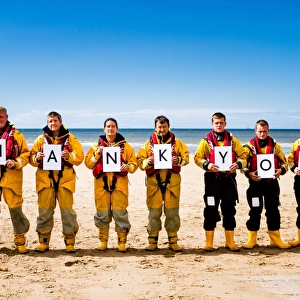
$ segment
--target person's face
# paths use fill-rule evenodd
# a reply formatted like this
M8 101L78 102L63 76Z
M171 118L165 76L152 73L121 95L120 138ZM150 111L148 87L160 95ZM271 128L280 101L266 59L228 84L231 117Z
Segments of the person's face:
M220 133L224 132L226 124L225 120L223 119L225 118L214 118L212 123L213 129L216 132Z
M54 133L58 133L62 124L59 120L57 116L53 116L55 117L48 117L47 122L47 124L50 130Z
M157 134L164 136L167 135L167 134L169 130L169 126L167 122L162 123L158 122L157 122L155 126L155 130Z
M4 128L6 124L8 119L8 115L3 111L0 111L0 129L3 129Z
M105 134L110 137L115 136L116 136L116 134L118 130L115 122L111 120L110 120L106 122L104 129Z
M266 126L262 126L258 124L256 127L256 128L255 132L258 138L262 140L266 139L269 133L269 129L267 125Z

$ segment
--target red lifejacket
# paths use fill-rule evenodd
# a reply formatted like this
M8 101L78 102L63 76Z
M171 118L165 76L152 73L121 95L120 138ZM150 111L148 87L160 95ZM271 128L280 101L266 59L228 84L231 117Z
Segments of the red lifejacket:
M214 148L219 145L215 135L215 131L213 130L206 135L206 139L210 147L210 151L206 158L209 162L214 164L215 162L215 152ZM232 146L232 137L231 133L225 130L224 131L224 146ZM236 155L235 150L234 152L232 148L232 162L235 162L236 160Z
M72 152L72 149L70 148L69 141L69 136L70 134L68 129L67 129L63 126L61 126L60 132L60 136L56 138L57 144L61 144L61 149L62 151L67 150L68 152ZM52 138L51 140L52 133L49 128L48 126L47 126L43 128L44 132L43 134L44 140L44 144L54 144ZM73 164L70 163L62 158L61 159L62 165L62 169L64 166L73 167ZM43 162L41 162L38 166L41 170L43 167Z
M160 142L156 133L152 133L152 134L150 137L151 151L151 156L154 156L153 150L153 145L156 144L160 144ZM174 152L175 139L175 135L171 132L169 132L170 136L170 137L166 142L165 144L171 144L172 146L172 156L176 155L175 150ZM154 166L152 166L152 167L146 170L146 174L149 176L159 173L159 170L154 169ZM179 166L172 165L172 169L169 170L169 172L179 173L181 171L181 167Z
M273 154L275 153L276 142L269 136L267 138L267 146L266 151L267 152L263 153L260 146L258 137L256 136L250 140L250 144L252 145L252 158L251 156L248 162L248 167L250 171L256 171L257 169L257 154ZM275 169L278 169L279 167L279 163L278 158L274 155L274 159Z
M115 147L119 146L121 149L120 153L121 163L127 163L124 159L122 155L122 154L126 141L124 137L121 134L117 133L116 135L115 142L113 146ZM105 176L105 172L103 172L103 157L102 155L96 163L93 169L93 173L94 177L98 178L102 176ZM105 135L103 135L99 137L98 146L108 147L110 146L107 140ZM127 176L128 172L124 171L122 172L114 172L114 176L117 178L121 176Z
M2 139L6 139L6 159L13 159L19 156L19 147L16 140L14 138L15 128L12 123L7 122L5 129L5 130L1 136L0 138Z
M298 168L299 166L298 167L299 157L300 147L300 143L298 140L298 145L297 149L294 153L294 163Z

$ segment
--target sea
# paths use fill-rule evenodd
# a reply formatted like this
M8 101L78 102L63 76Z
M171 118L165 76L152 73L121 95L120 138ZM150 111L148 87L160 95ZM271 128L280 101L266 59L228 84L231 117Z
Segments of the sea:
M201 139L204 138L211 129L208 128L204 129L172 128L171 130L177 138L181 139L187 146L191 154L194 154ZM300 129L271 129L269 135L279 143L283 149L284 153L288 154L294 141L300 136ZM74 134L81 143L85 152L95 143L97 142L100 135L104 134L103 130L98 128L69 128L70 132ZM154 130L152 129L125 128L127 129L119 129L119 133L123 135L127 141L133 146L137 153L139 149L150 136ZM253 129L226 129L243 144L247 142L256 135ZM29 148L31 148L36 137L42 133L42 129L19 129L24 135L27 141Z

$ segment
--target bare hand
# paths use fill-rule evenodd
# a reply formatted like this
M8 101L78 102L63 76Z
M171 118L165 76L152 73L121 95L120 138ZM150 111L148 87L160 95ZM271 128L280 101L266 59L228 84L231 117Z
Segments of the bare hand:
M14 168L15 166L15 162L14 161L9 159L9 160L6 161L5 166L10 169Z
M230 166L229 171L232 172L236 171L239 167L237 163L236 162L234 163Z
M275 172L274 176L277 180L278 179L282 172L282 170L280 169L276 169Z
M173 165L177 165L179 161L178 157L176 156L172 156L172 163Z
M67 150L63 150L61 153L61 157L66 160L68 160L70 155L70 154Z
M249 179L250 177L253 181L257 181L257 182L261 180L261 178L257 175L257 171L253 172L249 172Z
M37 152L36 156L36 160L41 161L43 160L44 156L45 156L43 152Z
M154 157L153 156L149 156L148 159L148 163L149 165L153 165L154 163Z
M300 170L297 166L294 170L294 174L299 175L300 175Z
M98 146L100 147L97 147L96 153L100 155L101 156L103 152L103 146Z
M122 164L120 170L122 172L128 172L129 170L129 166L126 164Z
M215 165L216 164L209 163L208 168L210 171L214 172L218 172L219 170L219 166Z

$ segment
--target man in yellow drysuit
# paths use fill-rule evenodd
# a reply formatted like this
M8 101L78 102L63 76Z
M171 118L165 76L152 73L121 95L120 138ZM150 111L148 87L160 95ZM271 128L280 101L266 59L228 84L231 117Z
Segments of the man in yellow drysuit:
M169 130L170 126L169 119L164 116L158 116L155 120L155 124L154 132L141 148L137 155L137 159L139 168L146 171L147 179L147 206L149 211L148 218L148 224L147 228L149 236L148 238L149 244L146 248L147 251L153 251L157 249L159 231L162 229L161 220L163 206L166 218L165 221L165 227L168 235L169 243L169 249L176 252L183 250L177 243L178 240L177 233L180 227L179 204L180 200L181 168L189 163L189 151L185 144L180 140L176 138L174 134ZM170 144L172 151L171 157L172 169L154 169L154 147L159 144Z
M34 251L41 252L49 251L49 244L52 228L53 230L53 216L56 205L56 199L60 207L64 239L66 247L66 252L71 253L75 252L74 243L75 245L75 237L78 230L77 215L73 208L73 194L75 191L75 186L76 174L73 165L77 166L81 164L84 158L84 153L81 145L74 135L70 133L68 129L63 126L61 115L56 112L50 112L47 117L47 125L43 129L44 133L37 138L34 143L30 155L30 161L31 165L37 167L36 178L36 191L38 194L38 202L39 214L37 220L37 226L36 230L38 234L40 244ZM43 170L44 147L46 144L61 145L61 170Z
M29 222L22 210L23 199L22 194L23 173L22 168L28 164L29 156L30 152L23 134L16 130L13 124L9 122L6 108L0 105L0 138L5 140L6 149L1 149L1 158L5 154L6 161L0 167L0 200L2 195L9 208L10 215L14 230L14 241L17 249L20 254L28 253L28 250L25 245L26 243L25 235L28 231L30 226Z

